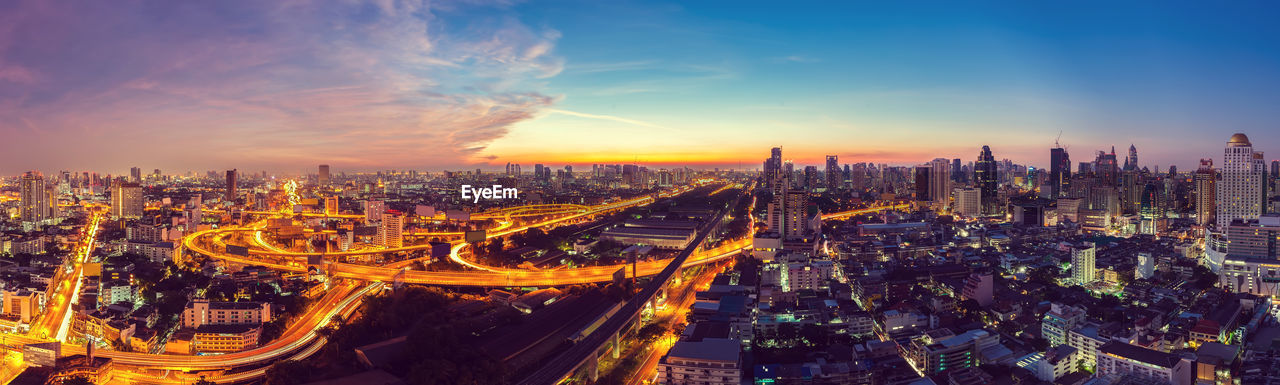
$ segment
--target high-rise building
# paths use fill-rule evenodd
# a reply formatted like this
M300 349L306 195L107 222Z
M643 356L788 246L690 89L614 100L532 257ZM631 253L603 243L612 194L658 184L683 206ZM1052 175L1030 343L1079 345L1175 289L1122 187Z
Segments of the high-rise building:
M142 178L141 171L140 167L132 167L130 170L130 177L129 181L135 183L140 183Z
M1237 258L1252 258L1270 260L1280 260L1280 216L1272 214L1266 214L1255 220L1241 220L1233 221L1226 230L1227 238L1230 243L1228 247L1228 257Z
M1138 169L1138 157L1136 147L1132 144L1130 145L1128 157L1126 158L1123 170L1126 171L1133 171Z
M1067 151L1063 148L1052 148L1050 156L1050 187L1052 188L1051 197L1055 198L1063 196L1066 189L1065 187L1070 180L1071 176L1070 170L1071 164Z
M968 218L975 218L982 215L982 202L983 194L980 189L969 187L958 187L953 190L953 212Z
M384 215L379 230L380 245L389 248L398 248L403 246L403 236L402 238L404 220L404 216L398 215Z
M1049 341L1050 346L1055 346L1069 343L1069 333L1078 324L1084 322L1087 312L1083 309L1058 303L1051 303L1051 309L1043 316L1041 325L1043 338Z
M24 222L39 222L49 219L51 205L42 174L35 171L28 171L22 177L20 183L21 204L20 213L21 220Z
M1137 255L1137 262L1135 266L1135 278L1140 279L1149 279L1154 276L1155 268L1155 264L1154 257L1151 252L1139 252Z
M366 223L375 223L381 221L383 218L386 210L385 203L380 200L369 200L364 202L364 214Z
M318 168L318 185L323 186L329 185L330 181L330 166L326 164L321 164Z
M224 198L224 200L229 202L234 201L237 197L236 184L237 186L237 172L236 168L231 170L227 170L225 178L226 180L226 187Z
M930 182L929 184L932 206L935 210L939 210L949 206L951 187L950 168L952 163L947 159L941 158L937 158L930 162Z
M997 165L989 146L984 145L975 164L974 177L977 186L981 191L981 210L984 215L993 215L999 213L997 202L998 177L997 172Z
M144 199L142 189L138 183L129 182L115 183L112 189L111 203L111 211L112 215L118 218L123 218L134 219L141 218L144 208Z
M1072 246L1071 252L1072 260L1072 277L1075 283L1081 285L1085 285L1095 281L1096 273L1096 251L1094 243L1090 242L1084 242Z
M334 215L339 214L339 198L336 196L325 197L324 204L324 210L326 215Z
M1216 226L1219 231L1225 230L1233 220L1241 219L1248 220L1257 219L1263 212L1264 190L1263 185L1264 169L1261 152L1255 152L1247 136L1242 133L1236 133L1230 138L1224 151L1224 163L1219 167L1220 180L1216 185Z
M844 176L839 164L837 155L826 155L826 166L825 175L827 184L826 186L828 190L835 190L842 189L843 187Z
M786 190L790 186L785 186L789 175L783 172L783 162L780 147L775 147L771 149L770 157L764 161L763 170L763 175L764 183L775 196Z
M1194 205L1196 217L1196 223L1201 226L1207 226L1214 222L1216 210L1216 187L1215 187L1217 175L1213 167L1213 163L1212 159L1201 159L1199 169L1193 174L1194 190Z
M818 187L818 170L816 166L806 166L804 169L804 188L808 191L812 191Z
M961 184L968 183L967 178L962 168L961 159L957 158L952 159L951 170L952 181L955 183L959 183Z
M1099 150L1095 164L1095 172L1104 185L1113 186L1118 182L1119 174L1118 162L1114 147L1112 147L1110 154Z
M915 201L920 202L928 202L932 200L930 185L931 181L930 177L931 171L931 165L927 164L923 164L915 167L913 171L914 175L914 191Z

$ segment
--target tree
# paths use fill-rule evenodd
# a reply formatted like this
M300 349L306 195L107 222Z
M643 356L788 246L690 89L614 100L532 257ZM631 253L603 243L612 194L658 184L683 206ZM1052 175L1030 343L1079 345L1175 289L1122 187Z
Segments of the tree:
M87 377L83 376L69 376L71 377L66 377L61 380L59 384L66 385L94 385L94 382Z
M307 383L310 379L313 368L309 364L299 361L285 360L274 363L265 373L264 384L269 385L292 385Z

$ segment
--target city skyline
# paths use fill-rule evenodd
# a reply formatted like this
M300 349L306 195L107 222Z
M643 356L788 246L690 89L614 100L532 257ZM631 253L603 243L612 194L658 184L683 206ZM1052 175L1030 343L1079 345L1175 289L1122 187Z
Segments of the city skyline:
M824 155L838 155L841 163L920 164L938 156L973 161L982 145L990 145L995 157L1044 168L1058 133L1077 163L1097 151L1137 144L1142 166L1193 170L1200 158L1215 156L1225 139L1235 132L1248 133L1259 150L1273 155L1280 131L1269 129L1280 116L1265 102L1280 96L1276 28L1265 20L1266 4L1233 4L1232 8L1108 6L1104 9L1046 5L966 6L938 3L923 11L907 6L803 4L781 9L759 5L543 2L515 3L192 4L136 3L87 6L27 1L6 4L0 22L0 131L6 136L0 173L13 176L27 170L125 170L133 166L182 172L238 168L298 172L329 162L338 170L501 168L505 163L565 165L612 163L756 169L761 150L781 145L797 165L823 165Z

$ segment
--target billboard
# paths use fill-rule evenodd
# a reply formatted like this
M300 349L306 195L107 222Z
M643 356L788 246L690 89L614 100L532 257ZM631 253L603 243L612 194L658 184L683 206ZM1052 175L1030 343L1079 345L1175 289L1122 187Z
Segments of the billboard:
M469 230L464 233L464 239L466 243L472 243L482 241L487 239L487 230Z

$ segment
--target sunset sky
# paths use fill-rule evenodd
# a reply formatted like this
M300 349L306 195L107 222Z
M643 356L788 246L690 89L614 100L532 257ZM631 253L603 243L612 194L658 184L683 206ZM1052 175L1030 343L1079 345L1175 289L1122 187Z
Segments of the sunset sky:
M975 159L981 145L991 145L996 157L1043 167L1059 131L1075 162L1090 160L1096 150L1138 145L1142 166L1192 168L1201 157L1220 159L1225 140L1234 132L1245 132L1270 159L1280 158L1280 9L1269 2L1192 3L1032 2L873 2L843 5L825 2L442 1L438 2L358 1L122 1L88 2L17 0L0 2L0 175L12 175L29 169L122 172L132 166L169 171L231 169L301 172L327 162L337 170L408 168L430 170L501 166L507 162L559 164L626 163L756 168L774 145L798 164L819 164L824 154L838 154L843 162L915 164L937 157Z

